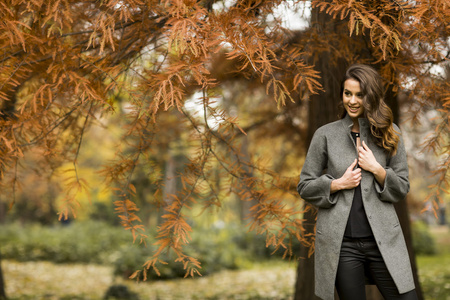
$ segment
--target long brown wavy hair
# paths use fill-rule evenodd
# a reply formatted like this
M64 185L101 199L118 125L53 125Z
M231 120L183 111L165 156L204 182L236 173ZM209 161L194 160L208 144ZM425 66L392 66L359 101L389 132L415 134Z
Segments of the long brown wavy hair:
M363 97L364 114L371 125L370 129L376 144L386 150L392 155L396 153L399 141L399 132L395 131L393 127L393 115L391 110L384 101L384 89L382 79L381 77L375 69L367 65L359 64L354 64L347 69L346 73L341 85L341 98L344 90L344 82L349 79L357 80L360 84L361 90ZM344 110L340 118L344 118L347 112Z

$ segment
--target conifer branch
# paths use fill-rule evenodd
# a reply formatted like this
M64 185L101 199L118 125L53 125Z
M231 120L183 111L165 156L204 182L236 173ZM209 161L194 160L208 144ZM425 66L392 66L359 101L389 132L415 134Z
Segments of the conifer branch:
M51 133L57 128L75 111L82 105L82 104L81 100L80 102L72 107L72 109L56 120L54 122L52 126L51 125L48 131L44 131L39 135L33 139L29 142L22 144L18 145L19 148L23 148L34 145L41 141Z
M81 129L80 136L75 155L73 162L74 169L76 177L77 182L80 183L79 177L78 175L77 162L81 147L84 134L85 130L87 126L88 120L91 114L91 111L93 106L93 102L91 102L89 109L86 115L85 120Z

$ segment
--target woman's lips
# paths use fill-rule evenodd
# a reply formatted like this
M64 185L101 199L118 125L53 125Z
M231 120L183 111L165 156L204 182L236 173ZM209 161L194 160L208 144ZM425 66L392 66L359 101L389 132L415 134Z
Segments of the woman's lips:
M359 108L359 107L357 108L353 108L349 107L350 112L354 113L358 112Z

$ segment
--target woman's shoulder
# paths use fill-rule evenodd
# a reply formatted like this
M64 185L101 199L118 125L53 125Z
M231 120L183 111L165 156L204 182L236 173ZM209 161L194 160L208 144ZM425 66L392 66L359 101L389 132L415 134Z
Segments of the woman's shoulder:
M315 135L325 135L334 134L338 131L341 131L344 127L341 119L333 122L331 122L324 125L323 125L316 130Z
M392 126L394 130L398 133L401 133L401 129L400 128L396 123L392 123Z
M399 127L396 123L392 123L392 127L393 131L394 134L400 137L402 136L402 131L400 127L400 125Z

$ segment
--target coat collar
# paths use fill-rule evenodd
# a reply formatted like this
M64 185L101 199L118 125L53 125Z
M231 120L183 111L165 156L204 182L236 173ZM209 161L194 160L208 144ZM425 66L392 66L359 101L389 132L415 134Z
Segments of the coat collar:
M341 119L341 120L345 128L350 129L353 125L353 121L349 115L347 113L343 119ZM359 121L360 129L368 127L369 122L367 118L359 118L358 121Z

